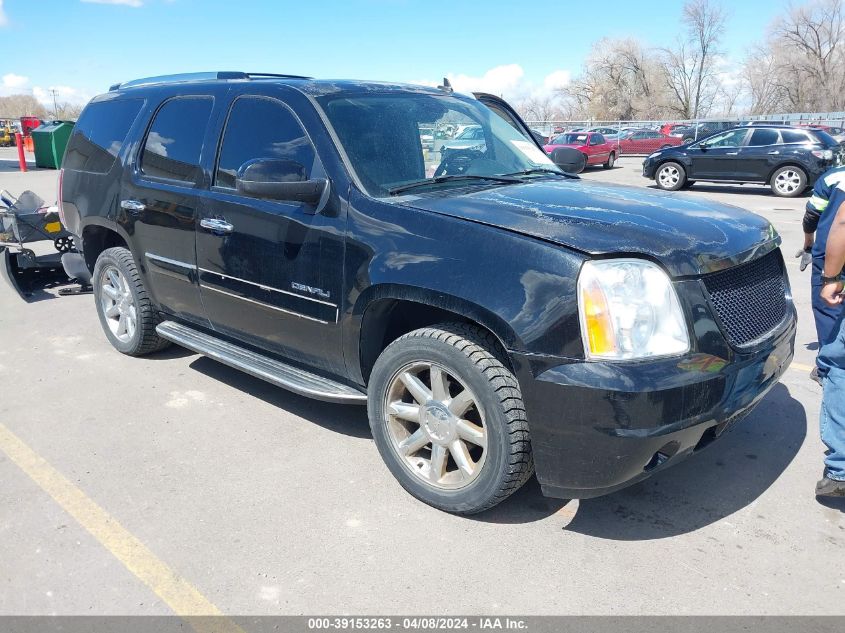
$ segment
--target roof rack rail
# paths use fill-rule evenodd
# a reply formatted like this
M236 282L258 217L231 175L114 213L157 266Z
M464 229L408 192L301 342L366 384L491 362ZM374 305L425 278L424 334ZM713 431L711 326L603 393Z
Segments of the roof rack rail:
M250 78L256 77L257 78L277 78L300 79L312 79L314 77L291 74L263 73L259 73L249 72L245 74Z
M229 80L260 78L278 78L301 79L310 79L310 77L288 74L258 73L249 73L238 71L220 71L216 72L198 72L156 76L137 79L111 85L108 91L113 91L124 88L148 85L194 81Z

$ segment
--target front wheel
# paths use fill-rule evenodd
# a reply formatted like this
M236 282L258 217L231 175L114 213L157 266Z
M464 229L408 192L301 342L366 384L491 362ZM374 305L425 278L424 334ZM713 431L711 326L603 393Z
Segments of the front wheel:
M604 163L603 167L606 169L611 169L614 167L615 161L615 154L611 152L608 158L607 162Z
M659 167L655 175L655 181L658 187L665 190L676 191L682 188L686 181L686 173L684 169L680 164L673 162L667 162Z
M798 167L790 166L786 166L775 171L771 178L770 186L774 194L780 197L796 197L806 189L807 177L804 171Z
M139 356L163 349L169 346L169 342L159 337L155 330L158 320L157 314L147 293L130 251L122 247L113 247L102 252L97 259L92 278L93 291L98 315L107 338L118 351L131 356Z
M389 470L408 492L425 503L445 511L462 514L475 514L500 503L523 485L533 473L533 462L526 415L518 382L497 352L498 346L492 336L481 329L466 324L452 323L416 330L394 341L380 354L370 377L368 403L369 420L376 445Z

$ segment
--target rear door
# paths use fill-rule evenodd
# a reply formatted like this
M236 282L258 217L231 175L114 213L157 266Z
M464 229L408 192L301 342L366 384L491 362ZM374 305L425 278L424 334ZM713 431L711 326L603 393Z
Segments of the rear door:
M740 160L736 161L736 173L745 180L765 182L771 169L779 160L782 155L783 148L779 131L775 129L760 127L752 130L744 145L740 148L739 155Z
M122 183L119 212L135 243L135 255L145 272L150 292L164 311L203 325L207 325L200 297L196 269L194 235L200 197L197 191L206 183L200 166L204 149L204 141L214 107L213 94L198 92L166 99L156 109Z
M237 96L231 103L221 137L210 190L205 193L196 240L197 262L204 305L212 327L229 337L315 367L338 372L343 366L339 319L342 290L345 218L336 194L316 207L302 203L249 197L236 191L236 173L246 164L259 159L280 159L300 163L305 180L326 178L324 167L307 132L296 113L283 100L248 93Z

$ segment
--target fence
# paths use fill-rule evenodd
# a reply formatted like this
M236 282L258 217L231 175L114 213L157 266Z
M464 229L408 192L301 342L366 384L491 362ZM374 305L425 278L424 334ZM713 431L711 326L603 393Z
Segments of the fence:
M736 117L687 119L635 120L599 120L595 119L565 120L525 120L529 127L547 137L563 131L568 131L578 128L585 130L596 128L608 128L614 130L634 129L655 130L669 124L689 127L693 138L698 138L699 132L703 130L707 134L715 125L720 129L728 127L757 123L783 124L804 126L817 125L836 129L835 134L841 134L845 127L845 112L835 112L831 113L799 113L777 114Z

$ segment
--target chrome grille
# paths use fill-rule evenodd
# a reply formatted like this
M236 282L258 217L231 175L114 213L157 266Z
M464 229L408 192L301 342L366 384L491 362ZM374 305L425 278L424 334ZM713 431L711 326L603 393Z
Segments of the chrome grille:
M787 294L788 286L780 251L776 249L753 261L705 276L702 279L723 329L732 345L740 347L751 343L777 328L787 316L788 308Z

